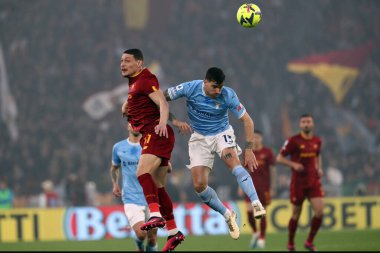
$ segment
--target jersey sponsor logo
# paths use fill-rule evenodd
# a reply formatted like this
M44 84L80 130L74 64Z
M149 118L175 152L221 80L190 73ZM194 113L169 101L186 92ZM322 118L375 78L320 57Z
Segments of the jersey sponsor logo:
M314 152L301 152L300 155L301 158L306 158L315 157L318 155Z

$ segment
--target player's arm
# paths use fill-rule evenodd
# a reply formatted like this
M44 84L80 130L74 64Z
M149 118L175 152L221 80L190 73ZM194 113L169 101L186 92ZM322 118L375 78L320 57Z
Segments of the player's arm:
M169 121L172 122L173 126L177 127L178 128L180 133L183 134L190 134L192 133L192 129L190 125L187 122L178 120L173 113L169 111ZM172 101L169 94L168 89L166 89L163 93L166 100L168 101Z
M128 116L128 101L126 100L122 105L121 109L122 113L122 116L127 118Z
M120 197L121 196L121 192L118 181L119 183L120 166L115 165L111 165L110 171L112 183L113 185L113 193L116 197Z
M253 172L253 170L258 168L258 164L256 160L256 158L252 150L253 149L254 129L254 123L248 112L245 112L241 118L240 119L243 123L244 127L245 137L244 158L244 163L243 165Z
M321 155L319 155L317 161L317 166L316 166L319 178L320 177L322 177L324 173L323 170L322 164L322 160Z
M160 113L160 118L159 123L155 128L155 132L160 136L164 136L168 138L167 122L169 117L169 106L163 94L162 90L159 89L149 94L150 99L159 107Z
M284 165L288 166L296 171L302 171L303 169L303 165L299 163L294 162L288 159L283 155L282 156L281 152L277 155L276 160L277 162Z
M276 169L274 165L270 165L269 167L270 173L271 189L271 195L273 198L276 194L277 190L276 184L277 180L277 173Z

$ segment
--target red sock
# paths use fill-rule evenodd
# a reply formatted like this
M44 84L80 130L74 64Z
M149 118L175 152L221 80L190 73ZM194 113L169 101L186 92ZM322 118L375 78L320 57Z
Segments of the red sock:
M267 224L266 222L266 218L265 216L261 218L260 225L260 237L261 239L265 239L266 229Z
M145 174L139 176L138 179L143 190L145 198L148 204L150 212L159 212L159 205L157 189L156 185L152 177L149 173L145 173Z
M172 201L170 197L167 193L164 187L160 187L162 188L158 188L158 196L160 207L160 211L162 216L166 221L166 225L168 230L174 229L177 228L174 218L173 211L173 205Z
M254 234L257 231L255 219L253 215L253 211L247 211L248 220Z
M294 245L294 239L296 231L298 224L298 220L295 220L291 218L288 225L288 233L289 231L288 238L288 244Z
M318 218L314 216L312 219L311 224L310 230L307 241L311 243L312 243L314 238L318 231L320 227L322 222L322 218Z

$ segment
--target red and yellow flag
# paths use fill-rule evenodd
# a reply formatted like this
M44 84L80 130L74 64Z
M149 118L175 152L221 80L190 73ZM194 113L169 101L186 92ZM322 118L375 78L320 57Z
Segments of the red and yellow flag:
M309 73L321 80L330 90L332 93L336 102L340 103L352 86L354 81L357 77L361 68L374 46L373 41L366 44L352 49L328 52L324 54L316 54L303 58L290 61L287 65L287 69L292 72L299 73Z

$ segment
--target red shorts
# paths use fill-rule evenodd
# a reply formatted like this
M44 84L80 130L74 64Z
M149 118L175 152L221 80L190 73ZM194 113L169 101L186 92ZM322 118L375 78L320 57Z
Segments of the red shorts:
M155 133L154 127L150 128L142 134L142 137L140 141L140 144L142 148L142 154L151 154L156 156L162 158L162 162L161 162L160 166L167 166L169 161L171 157L171 153L174 147L175 137L174 132L171 126L167 125L168 135L168 139L164 136L160 136Z
M290 202L295 205L302 205L303 201L307 198L309 199L319 197L323 197L324 195L321 184L319 181L311 186L305 187L298 186L292 181L290 185Z
M258 197L260 201L264 207L268 206L271 202L271 196L270 191L263 191L256 189ZM247 196L245 196L245 199L246 203L251 203L251 201L249 197Z

